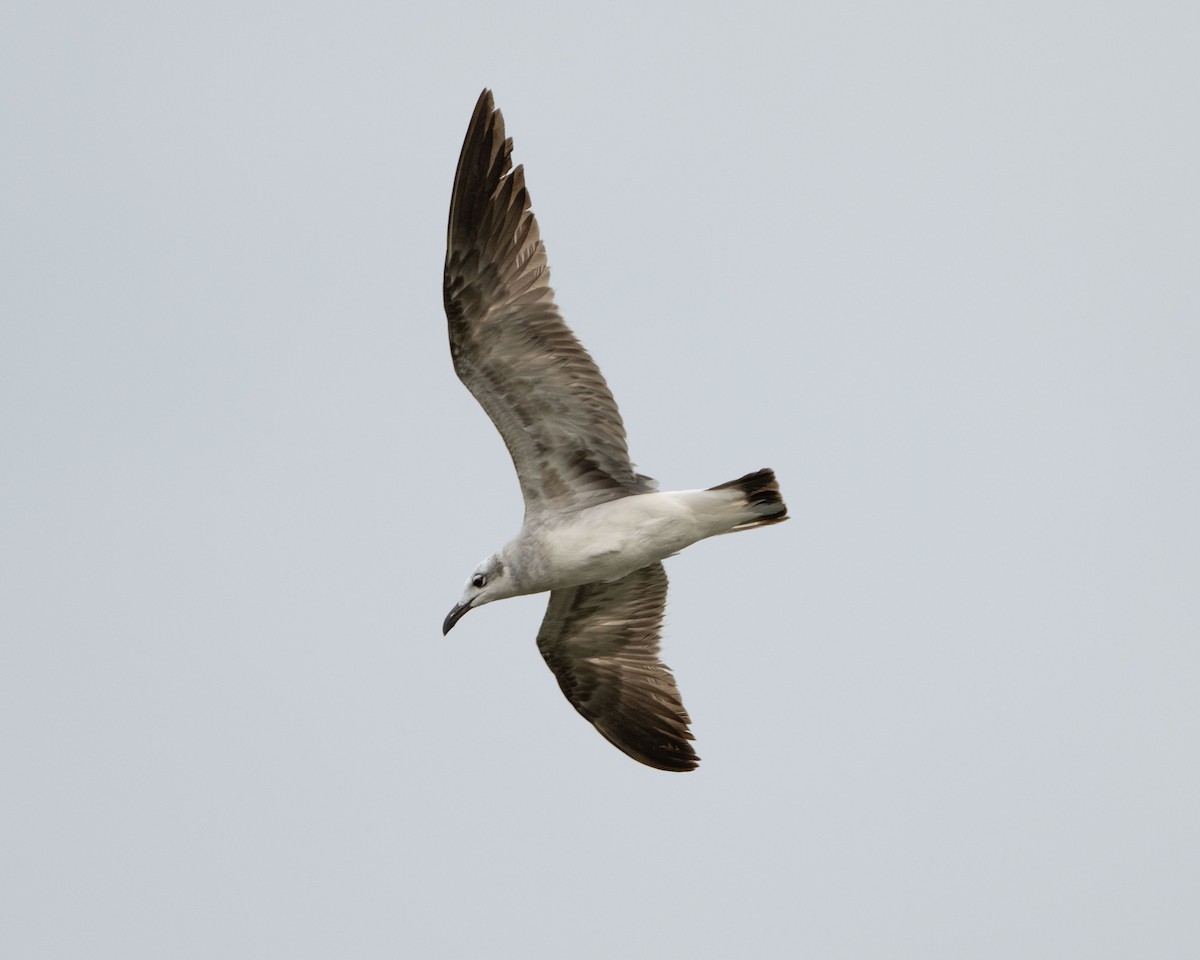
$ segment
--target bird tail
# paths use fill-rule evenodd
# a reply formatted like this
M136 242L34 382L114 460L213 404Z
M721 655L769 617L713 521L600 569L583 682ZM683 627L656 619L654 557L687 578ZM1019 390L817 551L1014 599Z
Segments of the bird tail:
M744 508L745 519L737 523L725 532L735 532L781 522L788 519L787 508L784 502L773 470L765 468L739 478L707 489L711 491L730 491L738 496L735 504Z

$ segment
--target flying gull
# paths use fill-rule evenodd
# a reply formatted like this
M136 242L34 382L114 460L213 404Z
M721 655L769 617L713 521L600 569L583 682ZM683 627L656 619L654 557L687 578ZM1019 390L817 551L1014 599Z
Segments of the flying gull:
M689 771L697 765L687 714L670 670L657 658L668 583L661 560L706 537L782 522L788 515L773 472L767 468L707 489L658 493L655 481L636 472L629 457L624 426L615 402L595 362L562 320L553 298L545 252L520 165L513 169L503 119L488 89L478 99L461 151L451 198L444 278L444 298L454 370L496 425L513 459L525 505L523 526L515 538L476 567L443 625L444 635L469 611L499 599L550 591L548 606L536 643L567 699L604 737L635 760L662 770Z

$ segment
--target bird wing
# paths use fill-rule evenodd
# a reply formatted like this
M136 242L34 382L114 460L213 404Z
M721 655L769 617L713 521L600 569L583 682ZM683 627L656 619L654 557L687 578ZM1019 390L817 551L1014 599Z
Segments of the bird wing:
M611 392L594 361L565 324L554 304L546 256L520 166L512 169L511 144L489 90L482 91L463 143L451 200L444 279L444 297L452 359L457 374L497 426L512 457L526 505L526 515L571 510L656 488L653 481L636 473L629 459L624 426Z
M662 563L655 562L617 580L552 591L546 613L537 638L538 647L570 703L614 745L634 759L661 770L690 771L699 763L691 744L690 721L670 670L657 657L668 583Z

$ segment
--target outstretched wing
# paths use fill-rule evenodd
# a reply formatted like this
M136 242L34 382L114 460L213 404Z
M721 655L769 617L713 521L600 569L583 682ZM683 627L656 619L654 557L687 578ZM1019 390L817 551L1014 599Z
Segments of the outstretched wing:
M451 200L444 280L444 296L452 358L457 374L495 423L513 457L528 515L576 508L654 489L653 481L636 473L630 463L623 423L614 400L596 364L562 320L553 301L546 256L520 166L513 169L502 117L487 89L478 100L461 152Z
M670 671L657 657L668 583L662 563L652 563L619 580L553 591L537 640L538 647L569 701L603 736L635 760L666 771L690 771L699 761L692 747L688 716Z

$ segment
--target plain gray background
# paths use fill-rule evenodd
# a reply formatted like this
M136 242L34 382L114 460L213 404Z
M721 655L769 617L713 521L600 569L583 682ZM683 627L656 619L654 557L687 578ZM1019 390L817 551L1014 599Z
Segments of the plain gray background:
M1 14L0 343L3 832L0 949L9 958L1195 957L1200 951L1200 651L1200 293L1199 15L1193 3L530 4L8 3ZM518 599L472 614L445 640L438 629L473 565L517 530L522 504L502 442L450 369L440 291L448 192L470 111L482 86L493 86L526 169L564 314L602 366L625 413L634 460L667 488L709 486L763 465L779 471L793 522L698 545L673 561L665 650L694 719L702 768L682 777L642 768L610 747L567 705L533 645L545 600Z

